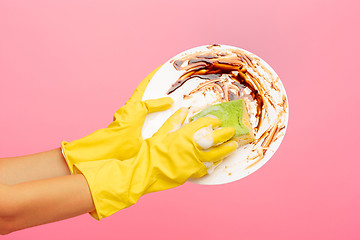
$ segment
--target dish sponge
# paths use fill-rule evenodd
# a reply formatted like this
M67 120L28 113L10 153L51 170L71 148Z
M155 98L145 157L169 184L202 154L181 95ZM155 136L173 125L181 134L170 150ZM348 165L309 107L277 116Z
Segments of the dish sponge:
M251 125L248 112L245 103L242 99L237 99L239 100L234 100L218 104L212 105L206 108L192 117L191 116L190 121L196 120L197 118L204 117L210 115L214 116L220 119L222 123L221 127L235 127L235 134L233 138L237 141L240 146L253 142L255 140L252 126Z

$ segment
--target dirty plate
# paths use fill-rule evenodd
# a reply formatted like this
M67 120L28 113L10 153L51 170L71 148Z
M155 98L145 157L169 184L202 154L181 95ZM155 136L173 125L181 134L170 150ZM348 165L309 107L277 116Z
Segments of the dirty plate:
M188 180L195 183L209 185L229 183L240 179L256 171L270 159L278 148L284 137L288 121L288 103L285 90L277 74L266 62L257 56L245 50L230 46L213 44L190 49L179 54L168 61L157 71L149 83L143 95L143 100L170 96L174 101L173 106L166 111L148 114L142 130L143 139L151 137L174 112L181 107L189 107L189 118L207 106L213 104L241 98L245 101L248 110L255 135L255 142L240 147L231 155L216 165L207 162L208 174L204 177Z

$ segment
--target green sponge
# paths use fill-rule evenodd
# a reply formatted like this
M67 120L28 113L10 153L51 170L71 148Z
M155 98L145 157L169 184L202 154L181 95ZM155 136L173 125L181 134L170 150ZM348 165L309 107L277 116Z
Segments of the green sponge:
M192 117L191 116L190 121L196 120L197 118L204 117L208 115L212 115L220 119L222 123L220 127L231 127L235 128L235 134L233 138L238 141L241 146L248 143L254 141L254 136L246 106L243 100L239 99L238 100L234 100L218 104L212 105L206 108Z

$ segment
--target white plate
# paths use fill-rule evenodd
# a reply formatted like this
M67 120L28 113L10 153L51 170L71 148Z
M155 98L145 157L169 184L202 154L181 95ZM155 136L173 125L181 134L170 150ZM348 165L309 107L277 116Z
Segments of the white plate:
M170 96L174 101L173 106L168 110L160 112L149 114L146 119L142 130L142 134L144 139L151 137L174 112L181 107L190 107L189 116L198 112L199 108L203 108L207 105L219 102L210 91L206 91L205 97L201 91L191 95L184 100L183 96L188 94L202 83L207 81L195 77L189 80L172 93L166 94L172 85L187 71L175 69L173 61L196 54L217 53L225 53L236 57L236 52L240 52L245 55L251 57L246 61L252 61L245 65L249 73L257 79L252 81L246 77L247 81L251 82L263 97L264 103L262 111L264 117L262 122L255 135L255 142L241 147L228 157L223 160L219 165L210 167L206 176L195 179L189 179L191 182L210 185L232 182L240 179L254 172L266 163L273 155L280 145L285 134L288 121L288 103L285 90L278 76L272 68L264 61L255 55L245 50L234 47L222 45L211 45L190 49L179 54L168 61L158 70L149 83L143 95L143 100ZM258 119L254 117L255 109L255 105L251 105L254 101L247 105L253 127L257 125ZM259 83L256 87L255 81Z

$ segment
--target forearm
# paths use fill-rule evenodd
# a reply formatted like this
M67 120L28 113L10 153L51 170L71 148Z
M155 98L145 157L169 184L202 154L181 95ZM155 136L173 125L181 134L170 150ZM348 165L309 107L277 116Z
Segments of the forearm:
M11 214L7 213L0 217L0 229L2 224L11 232L26 228L69 218L93 211L95 209L87 183L83 175L79 174L75 175L65 176L37 181L23 183L10 187L11 194L10 195L13 200L10 207L14 209Z
M37 180L61 176L69 175L70 172L64 159L61 152L61 148L57 148L52 150L29 155L16 157L6 158L0 159L0 183L12 185L28 181Z

